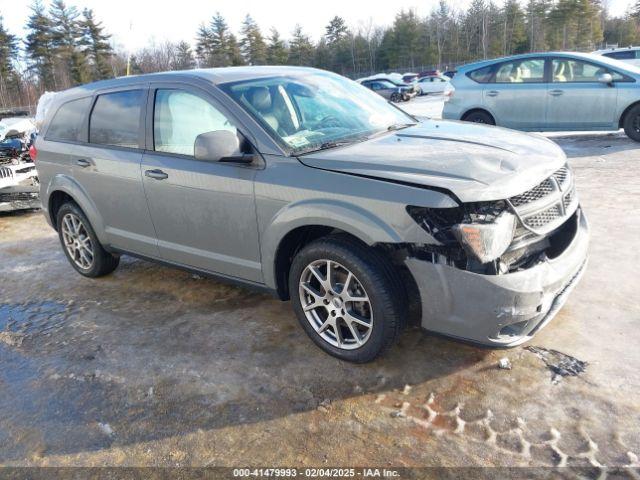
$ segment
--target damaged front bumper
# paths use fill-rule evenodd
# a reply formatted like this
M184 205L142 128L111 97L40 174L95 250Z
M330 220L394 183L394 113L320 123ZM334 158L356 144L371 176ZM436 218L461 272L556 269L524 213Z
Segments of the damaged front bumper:
M498 275L484 275L411 257L405 261L417 284L421 299L423 329L489 346L506 347L515 346L527 341L553 318L565 302L569 293L578 282L586 267L589 233L586 219L580 208L576 213L576 230L572 240L562 253L552 259L548 258L535 266L516 272Z
M40 208L39 191L39 183L36 169L34 164L30 162L11 165L0 165L0 212L5 212L24 209L35 209Z

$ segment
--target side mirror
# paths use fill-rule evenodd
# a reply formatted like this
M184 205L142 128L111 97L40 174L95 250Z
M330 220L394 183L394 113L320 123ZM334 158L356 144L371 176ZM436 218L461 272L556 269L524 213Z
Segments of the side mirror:
M237 135L227 130L216 130L197 135L194 145L194 155L196 160L215 162L227 162L250 163L254 160L254 155L247 155L242 153L240 147L240 141Z
M598 82L611 86L613 85L613 78L611 74L609 73L603 73L605 74L601 74L598 78Z

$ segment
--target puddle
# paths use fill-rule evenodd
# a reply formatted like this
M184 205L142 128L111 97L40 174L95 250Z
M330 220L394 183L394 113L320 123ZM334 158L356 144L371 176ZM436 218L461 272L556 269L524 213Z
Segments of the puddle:
M23 339L29 336L48 332L58 328L62 327L71 312L69 304L51 301L45 301L41 302L32 302L21 304L0 304L0 340L7 344L17 346L21 345Z

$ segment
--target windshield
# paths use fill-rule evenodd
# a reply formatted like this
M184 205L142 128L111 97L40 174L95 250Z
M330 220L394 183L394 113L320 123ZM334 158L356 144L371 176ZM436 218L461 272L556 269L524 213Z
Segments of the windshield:
M260 123L281 144L295 155L365 140L373 135L417 123L414 119L386 102L383 98L357 83L335 74L318 72L299 76L282 76L224 84L219 86Z

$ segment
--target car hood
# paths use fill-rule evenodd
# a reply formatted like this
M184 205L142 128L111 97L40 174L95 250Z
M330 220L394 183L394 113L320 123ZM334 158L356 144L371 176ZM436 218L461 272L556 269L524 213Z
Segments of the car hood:
M504 199L521 193L535 186L566 163L566 156L556 144L539 135L527 134L502 128L462 122L426 120L410 127L355 144L311 153L298 157L302 163L311 167L350 174L400 182L451 191L462 202L486 201Z

